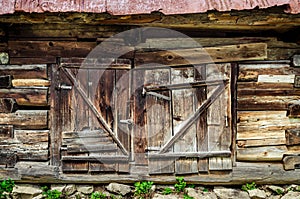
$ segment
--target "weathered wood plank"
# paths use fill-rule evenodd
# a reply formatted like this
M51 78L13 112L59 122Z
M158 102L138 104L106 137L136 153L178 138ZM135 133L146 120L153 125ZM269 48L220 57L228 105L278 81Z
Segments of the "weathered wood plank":
M79 131L66 131L62 132L62 137L63 139L67 139L84 138L100 138L108 136L107 132L106 134L102 129L92 130L85 129L87 130Z
M91 162L90 164L89 162L89 171L93 173L103 172L107 173L112 172L116 172L117 168L117 165L115 164L111 164L95 163Z
M33 64L31 65L0 65L0 75L10 75L15 79L30 79L43 78L43 79L47 78L47 66L43 64Z
M12 82L12 86L15 87L48 87L50 86L50 82L49 80L39 79L13 79Z
M56 64L57 62L57 57L53 56L46 56L48 57L43 56L41 57L11 57L10 60L10 64L18 65L22 65L24 64L28 65L39 64Z
M47 106L48 104L48 93L47 89L42 88L44 89L31 88L33 89L27 88L21 89L0 89L0 98L11 98L15 99L18 105L31 106Z
M12 79L11 75L6 75L4 76L0 76L0 88L10 88L12 84L12 82L11 84Z
M14 130L14 138L23 143L24 144L38 144L42 142L47 142L48 144L49 130Z
M143 65L151 63L161 64L170 66L179 65L201 64L206 63L231 62L235 61L252 60L261 60L267 58L267 45L264 43L255 43L251 44L245 44L224 46L214 47L201 48L180 50L164 51L150 52L137 52L135 60L138 67L143 67Z
M117 162L128 162L129 160L128 156L120 155L111 156L103 155L97 156L62 156L62 161L81 161L98 162L112 163Z
M208 144L207 123L207 111L204 111L200 116L199 120L197 121L196 122L196 127L197 147L197 151L199 152L208 150ZM201 87L195 89L195 99L196 103L195 106L198 107L207 99L207 87ZM198 81L208 81L210 80L206 80L206 65L195 66L195 80ZM208 158L206 158L202 159L198 158L198 171L201 172L208 172L209 168L208 162Z
M267 129L262 128L258 130L256 129L251 129L243 131L238 131L236 140L257 140L272 139L270 138L276 139L280 139L285 138L285 130L273 130L271 131Z
M19 110L14 113L0 113L0 124L3 125L13 125L17 128L28 129L43 129L48 127L48 119L47 114L48 116L48 111L44 110L38 110L40 111L32 110Z
M148 166L149 168L149 174L173 174L175 171L175 161L173 160L166 160L160 159L156 160L154 159L150 159L149 162Z
M11 113L16 111L18 107L17 108L17 103L15 99L9 98L0 98L0 113Z
M194 114L196 109L195 100L195 94L194 89L190 87L186 87L185 89L177 90L172 90L173 122L172 120L174 130L173 134L173 138L176 136L178 139L173 140L173 147L174 153L183 152L197 152L196 126L195 121L197 121L200 115L190 123L187 127L181 128L177 126L185 126L185 122L189 120ZM188 67L182 68L171 69L171 75L170 84L183 84L195 81L195 71L193 67ZM196 158L179 158L175 160L175 174L185 174L198 173L198 166ZM168 139L167 143L164 143L163 147L169 143L172 139ZM183 136L179 136L180 133Z
M62 161L61 164L62 171L67 173L68 172L80 172L84 173L88 172L89 168L89 162L87 161L81 161L65 160L67 161ZM86 153L81 153L83 154L78 153L76 154L72 154L74 155L70 157L88 157L88 154ZM66 156L65 152L62 153L62 158Z
M256 139L238 140L237 143L238 146L242 148L245 147L265 146L269 146L282 145L286 144L286 140L285 137L270 137L272 138Z
M265 146L263 147L239 148L238 146L237 151L237 160L240 161L281 161L283 157L283 156L288 150L286 146Z
M239 96L238 99L238 110L284 110L288 110L289 106L289 104L297 103L298 99L299 101L299 97L298 95L293 93L290 95L284 95L284 93L283 93L279 95L267 95L267 94L271 92L267 92L266 91L266 96L258 95L247 95Z
M148 154L148 158L151 159L167 159L186 158L197 158L201 159L209 157L217 157L215 156L222 157L227 157L231 155L231 152L227 150L228 151L224 151L218 150L220 151L209 151L191 152L176 152L160 154Z
M289 146L292 145L296 145L300 144L300 129L298 128L296 129L290 129L285 131L286 140L286 144Z
M210 157L209 160L209 170L212 171L217 171L232 170L232 161L231 157Z
M291 65L283 63L271 64L263 64L256 63L258 64L239 64L239 73L238 80L241 81L258 81L258 77L261 75L291 75L295 74L300 71L299 70L295 70L295 68L289 66Z
M74 57L86 57L92 49L96 47L98 43L94 42L84 42L62 41L14 41L10 40L8 43L9 53L11 57L11 58L18 57Z
M67 146L67 152L71 154L75 153L79 153L96 152L116 152L118 148L117 145L113 144L98 144L90 145L92 144L87 145L84 143L85 144L68 145Z
M92 69L97 69L101 70L110 69L123 70L127 70L131 69L131 64L132 64L130 59L126 59L116 58L118 59L112 58L102 58L100 59L71 57L69 58L61 58L61 64L59 64L63 67L70 68Z
M144 165L148 164L148 161L145 156L146 149L148 145L147 134L146 135L147 123L147 117L145 109L146 109L146 98L142 95L144 83L145 81L145 70L134 70L132 74L132 79L131 77L132 84L131 88L132 94L130 99L133 100L131 113L133 117L133 121L134 127L132 131L133 138L132 147L132 155L135 159L135 163L141 165L145 164Z
M258 82L275 83L294 83L295 77L295 75L258 75L258 80L257 80Z
M158 149L162 147L168 140L172 135L172 128L171 105L171 101L163 98L158 97L154 95L146 95L147 121L147 125L146 132L147 130L148 149L154 148ZM157 69L155 70L145 70L145 85L152 84L158 85L170 83L170 69ZM153 160L149 159L149 170L150 174L169 173L174 173L174 160ZM166 91L164 92L155 92L155 94L159 94L169 98L171 98L171 91ZM148 150L148 153L155 153L154 151Z
M15 167L18 171L18 173L23 179L27 179L39 181L47 181L47 179L57 179L59 175L59 169L58 167L49 165L48 162L39 162L19 161L15 166Z
M62 24L50 23L47 25L37 23L39 24L24 24L21 26L16 25L12 25L8 31L8 34L13 38L23 38L21 37L29 38L33 37L37 39L41 38L42 39L48 38L54 40L59 40L59 38L63 38L65 40L69 40L73 38L107 38L112 36L122 31L126 30L131 26L116 26L110 25L94 26L86 24L84 25L72 24L74 23Z
M268 131L274 131L291 129L295 128L299 128L299 124L300 120L297 118L288 118L287 116L287 112L285 111L239 111L238 114L238 127L237 125L238 132L244 132L261 131L259 130Z
M231 85L230 81L223 85L224 89L220 95L218 95L217 99L212 103L208 109L207 114L208 151L226 150L230 150L232 140L231 133L231 99ZM218 64L216 65L207 65L206 73L207 75L207 80L217 79L223 76L231 80L231 64ZM227 158L219 157L210 157L208 161L209 161L209 170L219 170L219 171L232 169L232 162L231 157ZM213 92L216 86L208 86L207 90L210 95Z
M1 150L8 151L12 152L16 154L19 160L30 160L34 161L34 160L38 161L42 161L48 160L48 152L49 154L48 147L48 142L28 143L21 143L20 141L16 140L11 140L13 141L9 141L5 144L1 144L0 147Z

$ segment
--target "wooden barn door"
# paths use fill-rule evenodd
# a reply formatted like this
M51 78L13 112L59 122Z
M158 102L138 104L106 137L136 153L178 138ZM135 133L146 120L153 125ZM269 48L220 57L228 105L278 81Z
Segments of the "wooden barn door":
M174 173L179 174L188 174L232 169L232 158L231 145L232 141L231 84L231 64L205 64L194 66L178 66L142 67L136 63L132 66L130 60L119 60L112 62L110 66L104 66L98 63L89 63L84 67L80 67L82 60L66 59L54 70L52 79L57 83L52 90L52 101L54 109L51 114L53 122L52 157L53 163L58 165L62 162L62 171L67 172L82 172L86 173L109 172L130 172L129 164L135 166L132 170L136 172L139 168L148 168L150 174Z
M213 64L207 65L203 64L198 66L154 67L144 68L137 65L133 73L133 84L132 88L135 93L134 98L134 120L133 122L136 127L133 134L134 138L134 151L135 163L148 165L150 174L170 173L182 174L226 170L232 170L231 148L230 150L232 140L231 131L231 64Z
M52 100L54 109L52 113L55 124L53 124L53 151L52 155L54 164L62 164L62 168L63 172L81 172L85 173L110 172L129 172L130 131L126 122L129 117L130 112L128 104L129 72L131 65L130 60L125 60L109 61L110 65L98 63L93 60L86 62L82 59L76 59L62 59L61 62L53 72L53 79L56 84L52 90L54 94Z

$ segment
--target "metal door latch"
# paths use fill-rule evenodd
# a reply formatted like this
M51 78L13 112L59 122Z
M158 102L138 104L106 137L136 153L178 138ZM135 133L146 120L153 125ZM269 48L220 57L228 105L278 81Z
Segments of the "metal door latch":
M132 125L133 121L129 119L125 120L122 120L118 121L122 124L125 124Z
M57 87L58 90L72 90L72 86L64 84L59 84Z

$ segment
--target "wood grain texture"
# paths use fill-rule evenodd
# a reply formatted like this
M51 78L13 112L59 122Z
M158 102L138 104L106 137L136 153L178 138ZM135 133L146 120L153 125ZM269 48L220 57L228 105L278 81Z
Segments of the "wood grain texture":
M137 52L135 58L137 66L141 67L146 64L153 63L161 64L169 66L180 65L199 64L208 63L231 62L235 61L252 60L262 60L267 58L267 51L266 53L267 45L264 43L254 43L252 44L248 44L234 45L215 47L198 48L194 49L172 50L168 51L146 52Z
M49 80L37 79L13 79L12 82L12 86L15 87L48 87L50 86L50 82Z
M32 79L39 78L43 79L47 78L47 66L42 64L34 64L30 65L0 65L0 75L10 75L15 79L19 79L17 78L24 79Z
M10 98L14 99L17 103L18 105L29 106L47 106L48 104L48 90L45 88L24 88L16 89L12 88L14 89L0 89L0 98Z
M19 110L14 113L0 113L0 124L13 125L17 128L28 129L44 129L48 127L48 119L47 114L48 116L48 111L42 110L38 111L34 110Z
M283 157L284 154L288 152L288 150L286 146L282 145L280 146L268 146L249 148L237 148L237 160L240 161L249 161L247 162L256 161L281 161Z

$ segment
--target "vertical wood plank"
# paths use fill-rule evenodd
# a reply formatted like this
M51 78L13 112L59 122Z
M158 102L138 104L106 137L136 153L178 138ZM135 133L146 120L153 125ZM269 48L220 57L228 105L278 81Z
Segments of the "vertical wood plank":
M224 91L216 101L209 107L207 120L208 126L208 150L210 151L225 150L229 150L231 145L231 112L230 85L230 81L229 84ZM231 72L231 64L209 64L206 71L208 80L220 79L224 79L224 75L226 78L230 78ZM209 170L228 170L232 169L231 157L229 158L213 157L209 159ZM214 86L208 86L208 94L216 87Z
M192 89L172 90L173 108L173 124L175 129L182 121L186 120L189 116L193 114L195 110L194 101L195 100L194 95L194 89L190 88ZM174 144L174 152L193 152L197 151L196 130L196 124L194 124L187 130L188 132ZM186 68L177 68L171 69L171 84L178 83L186 83L194 81L194 67L188 67L190 68L184 67ZM176 174L198 173L197 159L189 158L191 159L177 159L175 162L175 170Z
M51 65L51 67L48 67L49 71L49 78L52 83L50 87L50 115L49 119L50 125L50 161L51 165L55 166L59 166L60 164L60 151L61 143L62 122L64 115L61 114L61 91L57 88L60 82L60 72L58 68L58 65Z
M208 144L207 123L207 111L205 110L201 115L199 119L196 124L197 147L198 152L205 151L209 150L208 149ZM197 106L196 108L200 107L203 101L207 99L207 88L205 87L199 87L201 88L196 88L195 97L195 101L196 101L195 105ZM199 66L195 66L195 79L196 81L205 80L206 76L206 67L205 65L201 65ZM208 172L208 158L203 158L205 159L199 159L198 162L198 168L199 172Z
M171 106L171 100L169 100L152 95L147 93L145 97L146 97L147 121L147 125L148 153L155 153L155 150L159 149L170 139L172 135ZM170 69L164 69L146 70L145 75L145 85L157 85L166 84L170 83ZM149 170L150 174L174 173L174 160L166 160L160 159L158 160L149 160ZM155 92L158 94L171 98L171 91L165 91L163 92Z
M146 113L146 99L143 95L143 89L145 78L145 70L135 70L134 72L133 70L132 83L132 87L131 96L130 96L133 101L133 123L132 130L134 134L133 140L134 152L135 163L138 165L146 165L149 163L148 162L145 156L145 150L147 147L147 143L146 126L147 122Z

